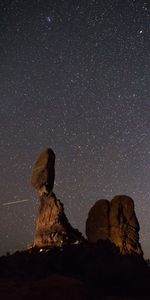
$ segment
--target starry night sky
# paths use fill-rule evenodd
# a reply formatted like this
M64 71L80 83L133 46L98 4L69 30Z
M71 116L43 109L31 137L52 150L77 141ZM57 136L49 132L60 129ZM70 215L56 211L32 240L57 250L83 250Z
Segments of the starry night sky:
M140 234L142 246L146 257L150 257L150 81L150 58L149 54L150 46L150 8L148 0L93 0L89 1L57 0L52 1L36 0L0 0L0 126L1 130L0 147L0 181L1 185L0 200L0 254L21 249L32 242L39 201L35 191L31 186L30 179L33 166L38 155L47 147L51 147L56 154L56 180L54 190L57 196L65 204L65 211L72 225L84 233L85 229L85 223L89 209L98 199L105 198L109 199L118 194L126 194L134 198L136 211L141 227ZM4 203L26 199L30 201L8 205Z

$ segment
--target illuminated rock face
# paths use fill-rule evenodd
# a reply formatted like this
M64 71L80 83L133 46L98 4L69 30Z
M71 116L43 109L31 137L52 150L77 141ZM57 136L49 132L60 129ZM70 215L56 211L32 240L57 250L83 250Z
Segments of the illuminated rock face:
M125 254L128 253L133 253L142 254L142 250L139 241L139 231L140 229L138 221L135 213L133 200L129 197L125 196L121 195L123 196L117 196L112 199L110 206L110 237L113 242L120 248L121 253Z
M47 246L62 246L63 244L81 242L83 239L82 235L80 234L78 230L74 229L69 223L64 212L64 208L62 203L56 197L54 193L50 194L52 195L44 195L40 198L41 202L39 210L39 215L37 219L36 228L36 230L34 242L34 246L42 247Z
M90 242L95 242L100 239L105 240L109 239L120 249L121 254L130 254L135 253L141 255L143 254L139 240L139 224L135 213L133 200L127 196L121 195L113 198L110 203L106 200L101 200L97 201L95 205L90 210L86 224L86 234Z
M33 169L32 177L31 181L33 186L37 189L38 194L40 198L40 202L39 213L37 218L35 234L34 242L34 246L40 247L41 248L47 246L61 246L67 243L79 243L84 240L81 233L77 230L72 227L68 221L65 214L63 205L60 200L58 200L53 192L52 193L54 183L55 171L55 155L52 149L46 149L38 158L35 165Z

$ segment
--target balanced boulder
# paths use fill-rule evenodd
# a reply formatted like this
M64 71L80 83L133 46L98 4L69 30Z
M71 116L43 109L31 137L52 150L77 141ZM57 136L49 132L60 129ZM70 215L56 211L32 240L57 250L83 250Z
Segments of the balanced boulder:
M34 188L36 188L39 194L40 195L42 195L44 193L48 194L49 193L53 190L54 181L55 177L55 155L52 149L48 148L41 153L37 160L33 169L32 175L31 182Z

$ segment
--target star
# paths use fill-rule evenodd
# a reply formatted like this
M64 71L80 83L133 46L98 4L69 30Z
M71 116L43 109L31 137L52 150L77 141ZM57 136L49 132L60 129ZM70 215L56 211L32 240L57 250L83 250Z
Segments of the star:
M46 16L46 19L48 23L52 23L53 19L51 16Z

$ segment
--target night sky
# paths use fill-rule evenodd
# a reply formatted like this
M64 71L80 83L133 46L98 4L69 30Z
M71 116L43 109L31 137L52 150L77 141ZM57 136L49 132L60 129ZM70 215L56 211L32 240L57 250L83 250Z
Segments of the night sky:
M56 180L54 190L57 196L64 204L67 216L72 225L85 233L85 223L89 209L98 199L105 198L109 199L118 194L125 194L130 196L134 199L136 212L141 226L140 234L142 246L146 257L150 257L150 55L150 2L146 0L93 0L89 1L67 0L46 1L42 0L0 0L0 127L1 131L0 146L0 183L1 187L0 196L0 254L22 249L28 244L32 243L39 201L35 191L30 182L32 169L38 155L47 147L51 147L56 154ZM4 205L5 203L28 200L23 202Z

